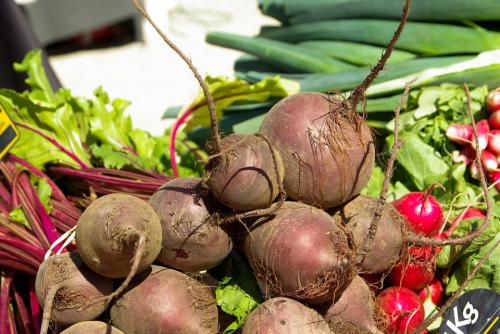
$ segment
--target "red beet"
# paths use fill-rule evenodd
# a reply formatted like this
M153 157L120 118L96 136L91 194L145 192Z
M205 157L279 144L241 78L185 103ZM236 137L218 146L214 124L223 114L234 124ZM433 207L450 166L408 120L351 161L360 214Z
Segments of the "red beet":
M218 264L228 255L232 248L232 241L226 232L222 229L216 216L211 216L214 205L204 193L201 183L201 179L192 177L174 179L166 183L152 195L149 202L159 216L162 227L162 248L157 260L163 264L180 270L194 272L211 269Z
M424 321L424 308L417 294L411 290L403 287L390 287L381 292L376 299L379 306L389 319L389 325L386 331L391 334L409 334L419 326Z
M436 278L435 278L430 284L423 288L418 292L418 295L422 302L422 304L425 300L429 291L430 291L431 295L431 299L432 301L435 305L439 305L441 302L444 295L444 289L442 284L440 280Z
M420 232L429 236L436 232L441 228L443 221L443 214L441 206L433 196L429 193L431 189L423 193L421 192L412 192L405 195L392 203L396 208L407 220L416 232Z
M112 326L104 322L100 321L86 321L75 324L61 332L60 334L124 334L123 332Z
M414 290L418 290L431 283L433 279L435 274L435 270L432 263L419 261L411 261L407 263L401 263L395 266L392 270L390 275L390 279L391 283L395 286L399 286L408 288Z
M486 102L487 110L491 113L495 112L500 110L500 87L492 91L488 94Z
M264 221L258 220L250 227L250 232L245 239L245 253L250 262L256 277L261 281L265 294L271 293L313 303L318 303L335 299L345 290L354 276L353 261L353 251L349 248L347 238L342 228L324 211L302 203L292 202L285 202L283 206L275 212L275 217Z
M285 98L275 105L267 114L261 126L260 132L269 139L282 158L285 172L284 184L285 190L290 198L327 209L340 205L359 193L369 180L375 162L375 149L374 140L370 130L361 116L352 111L347 102L338 96L332 96L320 93L297 93Z
M269 207L277 197L279 193L279 186L283 179L284 174L282 161L279 153L275 152L274 158L269 144L261 136L245 134L232 134L223 138L221 142L223 154L211 160L206 167L207 184L217 199L223 204L233 209L245 211Z
M465 124L455 124L449 126L446 132L446 135L448 138L450 140L461 145L464 145L469 144L472 138L473 134L473 130L471 125Z

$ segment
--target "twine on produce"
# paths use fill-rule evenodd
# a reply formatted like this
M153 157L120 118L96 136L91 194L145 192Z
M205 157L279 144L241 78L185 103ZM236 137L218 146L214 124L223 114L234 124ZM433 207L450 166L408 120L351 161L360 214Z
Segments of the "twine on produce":
M64 249L75 239L75 234L76 226L74 226L74 227L67 231L52 243L50 247L45 254L44 259L45 260L49 258L52 254L53 250L60 244L62 243L62 246L53 254L61 254Z

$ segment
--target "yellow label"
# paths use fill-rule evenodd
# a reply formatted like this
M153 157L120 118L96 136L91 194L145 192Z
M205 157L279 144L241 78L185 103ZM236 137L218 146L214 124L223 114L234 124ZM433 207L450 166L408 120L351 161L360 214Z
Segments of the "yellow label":
M12 122L7 113L0 104L0 158L2 158L12 147L15 143L19 137L19 133Z

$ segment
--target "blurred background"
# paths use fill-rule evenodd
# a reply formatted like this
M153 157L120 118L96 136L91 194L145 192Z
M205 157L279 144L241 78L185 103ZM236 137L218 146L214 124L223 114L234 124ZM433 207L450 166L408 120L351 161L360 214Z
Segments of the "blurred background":
M135 125L156 134L161 134L168 125L167 121L159 121L168 106L187 104L192 100L199 88L192 74L178 56L169 49L149 24L140 19L130 0L16 0L28 22L32 25L37 40L47 50L49 62L62 85L70 88L75 95L91 96L94 89L102 85L112 98L122 97L133 102L129 109ZM165 32L192 60L202 74L221 75L232 75L232 65L241 53L207 44L204 35L211 30L236 31L241 34L252 35L258 33L260 25L277 24L275 20L260 13L256 1L240 0L176 0L162 1L144 1L151 16ZM14 0L0 0L4 2L14 2ZM19 61L23 58L13 59Z

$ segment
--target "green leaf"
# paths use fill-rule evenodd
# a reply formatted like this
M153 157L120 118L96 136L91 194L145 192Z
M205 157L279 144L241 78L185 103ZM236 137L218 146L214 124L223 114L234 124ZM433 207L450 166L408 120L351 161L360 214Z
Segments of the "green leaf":
M434 148L423 142L417 134L410 132L401 132L400 135L401 145L397 155L397 160L400 166L404 168L407 173L411 176L411 179L415 185L419 190L423 190L435 182L443 182L449 167L438 154ZM393 136L387 137L388 147L392 147Z
M384 177L384 172L380 166L376 165L373 170L367 185L365 186L361 192L361 194L370 196L377 197L379 196L382 188Z
M58 100L50 84L42 64L42 53L40 49L34 49L26 54L21 63L14 63L14 69L18 72L27 73L28 77L25 82L32 88L28 95L33 101L37 101L41 103L47 103L50 105Z
M219 282L219 284L215 291L216 299L217 303L225 313L229 314L235 317L237 319L227 327L224 331L225 334L233 333L243 325L249 313L258 306L258 303L247 293L240 287L235 279L230 276L228 276Z
M52 194L52 189L46 179L37 177L32 177L32 181L35 186L38 195L42 204L48 213L50 214L52 207L50 201Z
M225 108L236 103L263 102L273 98L282 98L298 91L299 87L297 83L285 80L278 77L266 78L254 84L250 84L240 79L231 79L224 77L207 77L206 80L210 92L215 100L217 116L220 118ZM185 131L189 131L198 126L206 127L210 127L210 119L206 100L203 94L199 93L198 97L179 114L182 115L187 111L193 111L189 116L185 124Z
M9 219L11 219L11 220L22 224L28 228L31 229L31 227L21 207L20 207L13 209L9 214Z

